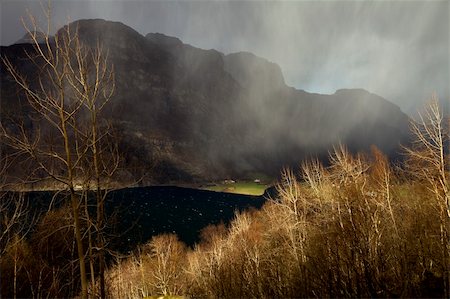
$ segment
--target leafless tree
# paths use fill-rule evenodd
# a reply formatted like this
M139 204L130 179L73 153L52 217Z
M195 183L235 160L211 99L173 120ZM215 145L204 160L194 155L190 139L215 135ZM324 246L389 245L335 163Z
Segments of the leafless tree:
M445 119L440 107L439 101L436 94L433 94L428 105L425 109L424 113L419 113L419 121L411 121L411 129L415 139L411 147L404 147L407 157L407 171L419 180L426 182L428 190L434 195L439 211L441 243L443 259L445 262L444 280L446 293L446 298L449 295L448 290L450 283L450 276L449 271L450 263L449 259L450 249L449 239L450 215L450 177L448 160L450 119Z
M26 52L26 56L36 69L36 76L32 78L17 68L8 57L2 57L2 62L25 96L37 120L33 129L28 128L21 124L13 128L9 125L1 125L2 138L9 147L32 158L39 171L69 192L71 204L80 270L82 299L88 297L88 284L86 266L86 250L83 244L83 201L80 191L93 190L96 196L97 220L92 222L89 215L85 214L88 227L94 226L97 233L96 248L100 256L99 261L101 285L101 296L105 298L104 281L104 242L103 230L105 225L104 214L104 206L106 194L119 162L118 148L111 140L111 132L109 124L102 120L102 111L112 97L114 90L114 70L108 62L108 55L101 45L90 46L83 43L78 33L78 29L72 25L67 25L60 29L52 39L51 34L50 6L45 11L47 18L47 29L42 31L33 15L29 14L29 22L22 22L32 40L33 50ZM46 32L41 35L36 32Z
M21 192L10 192L2 190L6 184L6 174L7 170L10 165L8 156L0 158L0 244L0 262L7 252L7 251L11 251L13 265L13 295L16 299L17 291L17 275L21 267L19 263L19 249L30 231L34 223L36 218L32 215L24 194Z
M430 189L435 195L443 209L450 219L450 196L448 159L449 125L449 119L445 120L438 101L437 96L433 93L428 107L426 107L423 114L419 113L419 121L411 121L411 129L416 139L411 147L404 147L409 159L408 167L412 174L427 181Z

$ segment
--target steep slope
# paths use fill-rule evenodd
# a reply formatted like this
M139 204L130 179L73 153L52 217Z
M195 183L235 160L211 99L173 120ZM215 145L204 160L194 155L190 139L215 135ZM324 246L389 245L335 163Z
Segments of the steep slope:
M45 37L46 37L44 33L39 31L35 31L35 32L26 33L23 37L15 42L15 44L26 44L33 43L34 39L33 38L33 35L39 43L45 42ZM52 38L50 35L49 37L50 41Z
M182 43L179 39L155 33L144 36L124 24L101 20L79 20L70 25L79 27L80 38L87 44L94 45L99 41L108 49L110 61L114 66L116 74L116 93L110 107L109 115L121 131L122 145L127 151L127 159L139 161L143 164L153 164L156 156L157 166L152 168L152 179L159 182L199 180L203 181L228 176L244 177L249 173L257 171L273 175L278 173L281 167L297 163L307 156L324 154L337 142L344 142L353 150L367 149L373 143L392 156L398 148L399 142L406 142L408 137L408 117L399 108L380 97L363 90L340 90L331 95L312 94L286 86L280 67L273 63L249 53L242 52L226 55L214 50L203 50ZM31 48L26 43L1 48L2 56L7 56L28 74L33 74L33 66L23 60L23 50ZM2 67L1 71L2 107L12 110L16 107L17 97L14 85Z

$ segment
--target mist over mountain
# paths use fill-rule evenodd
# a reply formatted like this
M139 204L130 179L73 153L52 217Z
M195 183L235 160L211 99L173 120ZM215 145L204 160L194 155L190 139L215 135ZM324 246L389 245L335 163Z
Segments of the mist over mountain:
M110 62L115 66L116 91L107 114L120 131L121 144L127 151L127 159L139 161L143 164L157 162L150 182L201 181L230 177L249 177L256 172L276 176L284 166L295 166L307 157L314 156L322 157L340 141L354 151L368 150L371 145L376 145L391 157L398 155L399 143L409 142L408 117L395 105L379 96L361 89L342 89L330 95L314 94L286 86L281 68L276 64L246 51L227 55L215 50L204 50L185 44L177 38L149 32L145 37L133 29L121 23L96 19L76 21L69 26L78 27L81 40L89 45L95 46L98 40L108 50ZM19 110L17 87L2 65L1 71L2 117ZM7 57L31 78L35 72L34 66L25 60L24 50L32 51L32 47L22 38L21 43L1 48L1 55Z

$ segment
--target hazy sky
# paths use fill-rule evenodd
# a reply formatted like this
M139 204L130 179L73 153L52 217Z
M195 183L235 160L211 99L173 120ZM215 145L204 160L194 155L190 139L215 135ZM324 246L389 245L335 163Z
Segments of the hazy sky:
M83 18L101 18L123 22L141 33L158 32L178 37L184 42L206 49L214 48L225 53L240 51L249 51L280 64L288 85L311 92L322 93L332 93L339 88L363 88L380 95L397 104L406 112L411 113L421 106L435 90L442 99L450 100L450 42L450 1L246 1L154 1L120 0L53 0L53 16L58 26L66 22L68 16L72 20ZM27 7L36 15L40 14L39 1L0 0L1 16L1 45L8 45L19 39L24 33L19 20Z

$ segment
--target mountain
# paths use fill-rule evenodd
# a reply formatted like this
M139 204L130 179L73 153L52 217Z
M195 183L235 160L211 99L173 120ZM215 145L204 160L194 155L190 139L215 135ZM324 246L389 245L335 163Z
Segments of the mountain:
M151 164L157 156L157 166L153 167L152 182L186 181L203 181L228 177L251 177L253 173L278 174L283 166L295 166L303 159L310 156L323 157L333 146L340 142L345 143L352 151L367 150L373 143L393 158L396 154L400 143L409 141L408 117L396 106L381 97L361 89L338 90L332 95L314 94L286 86L280 66L250 53L242 52L226 55L215 50L204 50L185 44L177 38L149 32L145 37L129 27L121 23L96 19L75 21L71 26L77 26L81 40L90 45L95 45L99 40L108 50L110 62L114 64L116 81L116 93L110 104L109 116L121 133L123 146L127 149L128 158ZM30 44L16 44L8 47L1 47L1 55L8 57L30 76L34 71L32 65L24 60L24 50L30 51ZM13 82L1 67L2 106L7 112L17 106L17 96Z
M29 32L25 33L23 37L15 42L15 44L29 44L34 42L33 35L39 43L45 42L45 38L46 36L43 32L39 31L31 31L33 32ZM49 36L49 39L51 40L54 38L51 36Z

